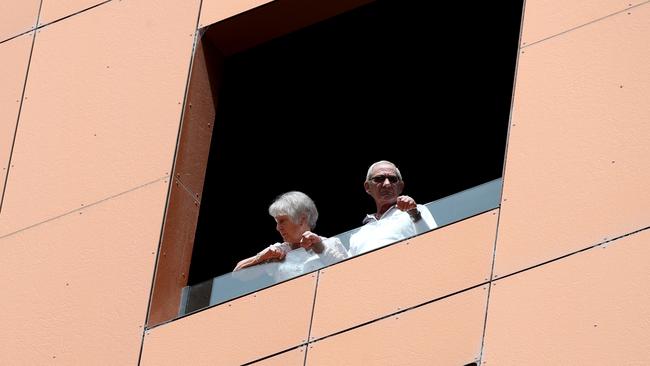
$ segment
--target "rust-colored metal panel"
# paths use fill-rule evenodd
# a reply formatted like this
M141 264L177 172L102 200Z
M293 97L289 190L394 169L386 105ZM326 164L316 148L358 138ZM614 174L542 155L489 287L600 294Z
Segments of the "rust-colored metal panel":
M536 0L525 2L525 15L523 23L521 40L523 46L536 42L586 24L644 2L643 0L624 1L618 0L576 0L568 2L557 0Z
M650 292L648 288L650 248L650 229L608 243L606 247L596 247L574 255L495 282L491 292L483 361L490 365L650 365Z
M497 209L480 215L345 262L321 271L320 276L311 334L311 338L320 338L406 308L426 302L487 281L490 275L497 222Z
M141 365L240 365L299 345L307 339L316 282L316 274L311 274L281 284L159 326L146 331Z
M237 9L233 9L229 6L223 7L227 2L210 0L214 5L206 5L207 1L203 1L202 19L200 27L219 21L217 24L212 25L206 34L225 56L230 55L299 29L303 28L371 2L373 0L350 0L338 1L316 0L276 0L246 12L242 13L245 9L232 13ZM217 16L207 19L203 18L209 16L210 12L203 12L207 6L211 6L215 9L225 9L223 13L216 12ZM245 1L246 6L254 7L252 2ZM237 16L222 20L237 13L241 13ZM259 3L267 3L263 0Z
M252 364L250 365L259 366L304 366L305 352L306 345L298 348L275 356Z
M37 21L38 13L41 0L23 0L19 1L4 1L0 2L0 42L27 31L34 29ZM0 47L5 46L0 44Z
M200 41L197 46L194 57L190 82L174 171L174 177L180 181L195 197L199 202L201 199L206 168L209 154L214 121L223 65L223 57L219 54L211 43Z
M7 183L0 227L0 236L62 214L81 205L98 201L169 174L173 160L190 60L199 1L114 1L84 13L47 26L37 33L16 141Z
M173 318L178 315L182 288L187 285L189 268L192 256L192 252L199 212L199 202L181 184L178 180L174 179L166 215L165 225L159 254L149 315L147 325L152 326Z
M650 3L627 12L619 14L529 47L520 52L513 112L506 159L495 274L501 276L645 227L650 223L650 207L648 158L650 154L650 111L647 106L650 93Z
M375 366L412 365L466 365L477 360L480 350L486 305L487 291L483 288L477 288L363 326L310 344L307 356L306 366L345 365L371 365Z
M10 157L11 151L22 95L29 59L29 55L32 43L34 33L32 32L13 39L4 43L0 44L0 60L2 60L2 66L0 70L0 109L0 196L1 198Z
M43 0L39 25L47 24L51 22L74 14L102 3L106 2L106 0L67 0L63 1L59 0Z
M136 365L139 355L157 245L160 233L168 184L162 180L89 207L85 207L58 218L0 239L3 254L0 258L0 279L4 301L0 301L0 322L4 330L0 335L0 352L3 365L42 365L54 363L69 365Z
M148 323L149 327L176 317L179 309L179 301L182 289L187 284L201 197L207 164L216 109L217 94L222 68L222 58L210 43L199 42L195 51L189 88L174 170L174 183L169 202L169 206L165 223L161 251L158 261Z
M268 3L274 0L243 0L231 1L209 0L204 0L201 7L201 12L199 22L199 27L203 27L220 21L267 3Z

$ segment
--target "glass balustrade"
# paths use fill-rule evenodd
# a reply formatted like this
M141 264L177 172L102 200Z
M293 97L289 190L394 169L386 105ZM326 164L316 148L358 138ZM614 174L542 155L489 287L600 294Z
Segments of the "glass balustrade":
M307 273L313 272L342 260L347 260L354 257L435 229L499 207L502 182L500 178L426 204L420 210L428 210L434 221L427 219L427 212L422 213L423 218L415 220L406 215L397 215L362 226L327 239L330 245L342 245L347 253L347 258L336 258L301 248L290 251L282 261L268 262L221 275L204 282L185 287L182 293L179 316L193 312L209 306L216 305Z

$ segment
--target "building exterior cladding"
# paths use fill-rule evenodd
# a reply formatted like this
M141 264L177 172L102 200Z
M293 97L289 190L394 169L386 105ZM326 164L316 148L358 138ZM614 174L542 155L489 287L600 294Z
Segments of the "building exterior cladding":
M650 2L529 0L525 2L500 207L424 235L159 326L145 326L169 188L196 30L267 2L241 0L227 5L217 0L79 0L5 1L0 7L0 155L2 198L0 217L0 281L4 300L0 304L0 363L8 365L62 364L159 365L230 365L253 362L260 365L464 365L474 362L491 365L529 364L534 365L650 365L650 268L646 263L650 250L650 167L650 131L648 101L650 94Z

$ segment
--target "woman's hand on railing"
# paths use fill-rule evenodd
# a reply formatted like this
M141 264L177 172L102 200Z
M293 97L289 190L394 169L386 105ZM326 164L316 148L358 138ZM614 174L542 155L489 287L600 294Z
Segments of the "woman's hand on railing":
M270 246L260 252L255 256L247 258L239 262L236 266L233 271L236 271L265 262L271 260L281 260L285 258L286 254L284 251L274 246Z
M317 253L321 253L323 249L322 240L323 238L316 234L310 231L305 231L302 235L301 241L300 242L300 246L308 251L310 249L315 251Z

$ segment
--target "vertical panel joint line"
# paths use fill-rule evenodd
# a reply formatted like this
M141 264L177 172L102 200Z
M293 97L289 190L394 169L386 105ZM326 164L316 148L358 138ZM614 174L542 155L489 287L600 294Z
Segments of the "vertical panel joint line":
M509 140L510 140L510 131L512 124L512 119L515 100L515 95L521 45L522 36L524 24L526 5L526 0L523 0L522 4L519 28L519 35L517 43L517 52L511 97L511 101L508 128L505 147L500 200L503 200L505 188L507 160ZM497 244L498 240L500 219L502 211L501 205L499 205L499 210L496 223L496 227L494 239L493 250L492 263L488 280L488 284L485 307L485 310L481 340L477 363L478 365L482 364L484 351L490 300L494 273L497 253Z
M37 31L36 27L37 27L40 20L40 16L43 2L43 0L41 0L39 6L35 27L33 31L34 32L27 65L19 107L17 118L10 150L9 157L7 163L5 177L0 198L0 212L1 214L4 201L7 184L9 179L9 175L13 153L17 135L18 127L23 105L28 76L32 58Z
M148 329L147 330L146 324L143 324L142 329L141 345L140 348L138 357L137 366L140 366L143 353L144 344L145 338L146 333Z
M306 366L307 356L307 355L311 340L311 334L314 315L315 311L315 307L317 295L317 291L319 283L320 274L320 270L319 269L316 273L316 279L315 283L314 294L310 318L308 332L305 344L305 353L303 366Z

